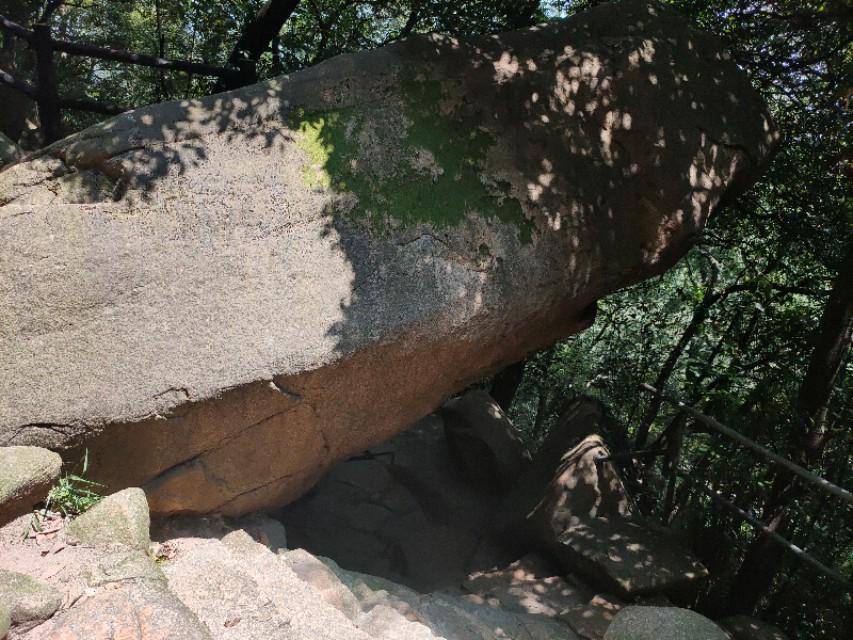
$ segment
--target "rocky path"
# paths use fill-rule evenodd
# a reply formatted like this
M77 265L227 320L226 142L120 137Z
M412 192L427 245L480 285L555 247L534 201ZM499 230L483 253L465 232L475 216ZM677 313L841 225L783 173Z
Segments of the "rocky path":
M575 417L549 436L561 442L530 457L516 441L511 422L485 398L475 395L426 420L387 444L383 451L366 454L343 465L302 502L275 519L261 513L236 518L186 515L151 521L146 493L135 487L109 495L78 517L65 517L46 508L31 512L59 477L59 457L35 448L0 448L0 640L501 640L786 640L781 632L752 619L734 619L718 624L672 604L702 582L705 571L677 541L631 517L628 498L616 476L595 461L607 451L600 436L587 436L561 456L550 454L592 427L607 431L596 406L580 403ZM504 542L524 539L527 531L539 536L519 560L491 533L511 534ZM519 475L513 489L494 492L505 476ZM505 528L497 527L493 513L510 514ZM326 554L364 572L343 569ZM382 543L374 549L360 546L364 540ZM286 531L293 523L291 544Z

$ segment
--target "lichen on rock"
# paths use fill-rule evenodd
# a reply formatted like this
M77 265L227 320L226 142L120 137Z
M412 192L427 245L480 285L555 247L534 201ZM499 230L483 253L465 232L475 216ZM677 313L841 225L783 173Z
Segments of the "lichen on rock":
M522 243L530 242L534 226L531 220L526 219L518 200L509 193L509 184L486 175L484 159L495 142L494 135L481 125L467 123L451 110L442 108L442 85L436 80L411 80L401 83L401 94L379 104L369 103L363 107L311 112L295 109L291 119L298 147L307 155L302 174L306 185L312 188L353 194L358 202L351 215L370 221L378 227L388 224L412 227L423 223L437 229L457 226L469 216L479 216L487 220L496 220L516 226Z

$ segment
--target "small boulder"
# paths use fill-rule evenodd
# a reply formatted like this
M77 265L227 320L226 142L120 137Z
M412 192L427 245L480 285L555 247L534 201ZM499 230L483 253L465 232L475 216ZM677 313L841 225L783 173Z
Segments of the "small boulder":
M718 621L719 626L726 630L732 640L788 640L788 636L780 629L772 625L748 616L734 616Z
M726 633L712 621L690 610L672 607L653 607L631 606L623 609L616 615L604 636L605 640L728 640Z
M89 546L102 546L121 545L143 549L147 549L150 543L150 517L145 493L140 488L129 488L106 497L88 511L78 517L69 524L66 531L70 541Z
M496 490L504 490L510 487L530 462L530 458L514 426L502 409L485 391L475 390L447 402L440 411L443 421L448 448L461 473L471 481Z
M32 510L33 506L46 497L52 484L58 480L60 474L62 461L59 455L43 448L27 446L12 446L10 447L0 447L0 526Z
M26 575L9 571L0 570L0 605L8 606L8 613L11 624L17 624L39 622L51 617L59 607L62 601L62 594L53 587L39 582ZM2 627L2 612L0 612L0 630Z

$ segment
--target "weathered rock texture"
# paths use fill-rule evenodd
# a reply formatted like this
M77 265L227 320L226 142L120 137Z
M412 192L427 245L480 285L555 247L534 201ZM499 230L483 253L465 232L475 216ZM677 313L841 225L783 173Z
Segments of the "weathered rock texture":
M731 640L789 640L789 637L779 628L757 619L746 616L734 616L718 621L718 625L724 629L728 634Z
M331 557L345 568L389 579L421 591L458 587L474 568L482 569L497 560L481 548L490 531L492 518L500 505L500 495L471 482L459 470L450 454L441 418L432 414L409 429L361 456L339 463L307 494L277 514L286 526L291 546L304 548L316 555Z
M714 207L756 178L777 137L759 98L716 39L689 29L678 15L651 2L628 0L598 7L570 21L466 42L442 36L414 37L379 50L334 59L300 73L192 102L154 105L115 118L51 146L39 156L0 173L0 444L42 444L76 456L88 446L91 476L112 488L144 486L153 512L210 511L237 513L289 501L303 493L336 461L384 440L467 384L590 323L597 298L666 269L690 247Z
M54 482L59 479L62 461L59 455L43 448L24 446L15 446L11 447L0 447L0 525L32 510L34 505L45 498Z
M128 488L105 498L69 524L67 529L68 537L76 543L92 546L103 546L122 545L142 549L146 549L150 543L149 532L150 522L149 511L144 492L138 488Z
M447 446L458 470L472 481L487 489L497 492L511 487L530 461L530 456L514 426L497 403L484 390L475 390L444 404L440 413L443 422Z
M673 640L726 640L726 633L710 620L690 610L671 607L630 606L623 609L615 616L603 639L606 640Z

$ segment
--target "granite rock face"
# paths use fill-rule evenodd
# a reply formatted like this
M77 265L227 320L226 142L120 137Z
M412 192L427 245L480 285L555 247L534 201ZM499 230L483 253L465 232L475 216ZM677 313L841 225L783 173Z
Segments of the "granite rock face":
M565 22L466 41L440 36L416 36L378 50L340 57L299 73L192 102L157 104L124 114L57 143L0 175L0 445L28 444L60 450L71 460L90 450L90 475L110 488L142 486L154 513L219 511L233 515L291 501L311 487L335 462L384 441L474 381L591 323L597 298L665 270L689 249L712 211L758 176L778 137L759 98L716 39L690 29L679 15L653 2L630 0L598 7Z

